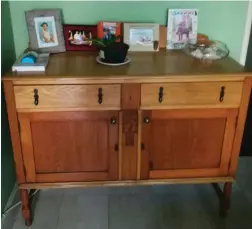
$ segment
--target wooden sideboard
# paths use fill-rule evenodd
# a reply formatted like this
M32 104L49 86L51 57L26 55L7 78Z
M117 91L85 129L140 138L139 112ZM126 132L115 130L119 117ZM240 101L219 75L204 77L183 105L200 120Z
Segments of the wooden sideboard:
M22 199L22 211L27 225L31 225L31 214L27 189L34 189L85 186L107 186L188 183L213 183L219 194L218 182L225 183L224 188L220 195L221 212L224 216L229 206L232 183L235 177L252 82L252 74L245 71L240 65L230 58L211 63L198 61L179 51L161 52L155 53L130 53L131 63L125 66L115 67L102 66L96 63L94 53L69 52L51 56L48 68L45 73L9 73L3 78L17 177Z

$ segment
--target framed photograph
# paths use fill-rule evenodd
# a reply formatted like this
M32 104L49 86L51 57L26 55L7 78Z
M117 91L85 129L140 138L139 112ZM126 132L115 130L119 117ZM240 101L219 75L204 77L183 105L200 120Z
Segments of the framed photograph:
M53 53L57 53L66 51L65 49L65 45L62 26L61 14L59 9L53 9L51 10L38 10L28 11L25 13L28 31L29 37L29 48L36 51L40 52Z
M129 51L159 51L159 24L141 23L124 23L124 43L128 44L130 46Z
M93 42L89 40L97 37L97 26L95 25L63 25L63 30L65 41L65 46L67 51L93 51L97 50L96 46L91 43Z
M169 9L168 14L168 19L167 26L168 24L167 35L167 49L180 49L184 48L187 43L194 44L196 44L197 40L197 36L198 14L198 10L196 9Z
M119 22L106 22L102 21L98 23L98 38L101 39L105 40L109 40L112 35L116 36L116 37L121 35L121 23ZM120 41L120 40L121 39L117 40Z

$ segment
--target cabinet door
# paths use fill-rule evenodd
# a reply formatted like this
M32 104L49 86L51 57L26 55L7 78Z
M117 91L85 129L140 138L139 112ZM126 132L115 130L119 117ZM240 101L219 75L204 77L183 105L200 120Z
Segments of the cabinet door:
M110 111L109 112L103 111L91 112L93 111L78 111L74 112L46 112L20 113L19 116L23 157L26 174L26 182L59 182L82 181L117 180L118 174L118 153L116 152L118 147L118 112Z
M196 109L194 110L169 110L162 111L158 110L148 111L144 111L142 115L142 141L143 149L141 153L141 179L148 179L174 178L199 177L206 177L227 176L235 129L237 113L237 109Z

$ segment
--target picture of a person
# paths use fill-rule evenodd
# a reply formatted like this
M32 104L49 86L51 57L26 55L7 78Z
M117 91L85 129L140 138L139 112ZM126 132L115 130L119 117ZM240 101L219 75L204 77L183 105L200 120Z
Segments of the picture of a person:
M47 43L54 42L54 38L52 34L50 34L50 32L48 30L48 24L45 22L43 22L40 26L42 27L42 31L41 36L43 41Z
M109 40L111 38L111 34L109 29L108 28L104 28L103 31L103 40Z

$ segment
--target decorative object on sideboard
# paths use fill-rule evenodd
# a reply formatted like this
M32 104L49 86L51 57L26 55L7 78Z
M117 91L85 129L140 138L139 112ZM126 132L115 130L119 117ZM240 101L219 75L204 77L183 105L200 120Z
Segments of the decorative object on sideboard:
M208 42L193 44L187 44L184 49L186 53L197 59L206 60L216 60L224 58L228 56L229 54L229 50L226 45L222 42L218 41L208 41Z
M12 71L21 72L43 72L45 71L49 61L49 53L37 53L33 51L29 51L24 53L16 60L12 67Z
M96 58L96 62L103 65L110 66L119 66L127 64L132 60L127 56L126 55L125 61L121 63L108 63L103 61L100 56L97 56Z
M92 39L98 38L97 37L97 26L95 25L71 25L65 24L67 25L63 25L63 29L65 41L66 50L69 51L93 51L97 50L96 46L92 44Z
M29 37L29 45L31 50L35 50L40 52L51 53L57 53L66 51L65 47L65 43L63 33L61 15L60 9L49 9L47 10L34 10L25 12L28 31Z
M159 24L149 23L124 23L124 42L129 45L129 51L159 51Z
M111 39L111 36L121 37L121 23L119 22L108 22L102 21L98 23L97 28L97 35L99 39L106 41ZM120 39L120 37L118 40L119 43Z
M98 46L100 50L99 55L95 60L99 63L103 62L105 64L113 66L116 66L127 63L126 59L129 47L127 44L123 43L121 36L117 36L113 34L111 34L108 38L104 39L100 39L100 38L89 40L94 44ZM120 40L119 42L117 41Z
M168 18L167 27L168 25L167 34L167 49L181 49L188 43L192 44L196 44L197 36L197 30L198 10L196 9L169 9L168 12Z

